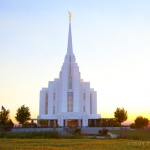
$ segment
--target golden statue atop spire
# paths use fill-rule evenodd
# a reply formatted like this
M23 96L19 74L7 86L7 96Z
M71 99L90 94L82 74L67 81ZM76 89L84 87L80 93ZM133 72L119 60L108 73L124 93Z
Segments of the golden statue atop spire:
M68 11L69 16L69 20L71 20L72 15L71 12Z

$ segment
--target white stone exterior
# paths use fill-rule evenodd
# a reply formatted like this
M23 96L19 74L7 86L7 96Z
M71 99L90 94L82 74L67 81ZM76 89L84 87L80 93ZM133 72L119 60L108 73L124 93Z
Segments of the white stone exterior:
M72 43L71 25L71 21L70 19L69 25L68 44L67 53L59 75L59 78L49 82L48 87L49 88L44 88L40 91L40 95L39 114L38 119L40 119L57 120L57 124L60 126L64 126L65 124L67 127L68 120L78 120L78 125L81 126L88 126L88 119L96 119L100 118L100 116L97 112L97 92L90 88L90 82L83 82L82 78L81 80L80 78L80 74L78 65L76 62L75 56L73 52Z

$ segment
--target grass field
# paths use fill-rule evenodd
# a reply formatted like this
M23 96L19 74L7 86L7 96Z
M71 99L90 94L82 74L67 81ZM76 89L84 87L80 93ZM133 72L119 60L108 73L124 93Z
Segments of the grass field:
M150 140L150 130L138 129L134 130L127 130L127 137L133 139L146 140ZM110 130L109 132L119 135L120 135L120 130Z
M23 150L65 150L127 150L125 149L131 150L135 150L139 149L142 150L146 150L150 149L150 141L129 140L123 139L6 139L2 138L4 139L0 139L0 150Z

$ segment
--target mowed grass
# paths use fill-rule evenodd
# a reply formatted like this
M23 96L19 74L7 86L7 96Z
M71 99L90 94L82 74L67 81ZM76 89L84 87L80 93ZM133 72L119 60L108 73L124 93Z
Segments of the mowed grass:
M146 150L150 149L150 141L129 140L125 139L0 139L0 150L23 150L127 150L125 149L131 150L135 150L139 149L142 150Z
M127 130L127 137L133 139L146 140L150 140L150 130L138 129L134 129L136 130ZM120 135L120 130L110 130L109 132L119 135Z

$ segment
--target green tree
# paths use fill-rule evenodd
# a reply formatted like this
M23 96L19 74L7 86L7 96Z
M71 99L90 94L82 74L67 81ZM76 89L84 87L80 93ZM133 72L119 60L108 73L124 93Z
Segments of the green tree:
M133 124L130 124L130 128L136 128L135 123L131 123Z
M126 121L128 117L127 112L124 108L117 108L115 112L114 111L114 116L117 122L121 125L122 122Z
M29 108L30 107L25 107L25 105L22 105L21 107L17 109L17 112L15 118L18 123L19 121L19 124L23 124L27 122L27 121L31 119L31 114Z
M7 125L14 125L14 124L11 119L9 119L6 124Z
M143 116L139 116L137 117L136 117L135 121L135 125L138 129L139 128L147 127L149 123L149 120L146 118L141 117Z
M148 126L149 122L150 121L146 118L144 118L143 121L143 126L146 127Z
M9 115L10 111L8 110L2 110L4 111L0 111L0 124L1 124L5 125L8 121L9 119Z

